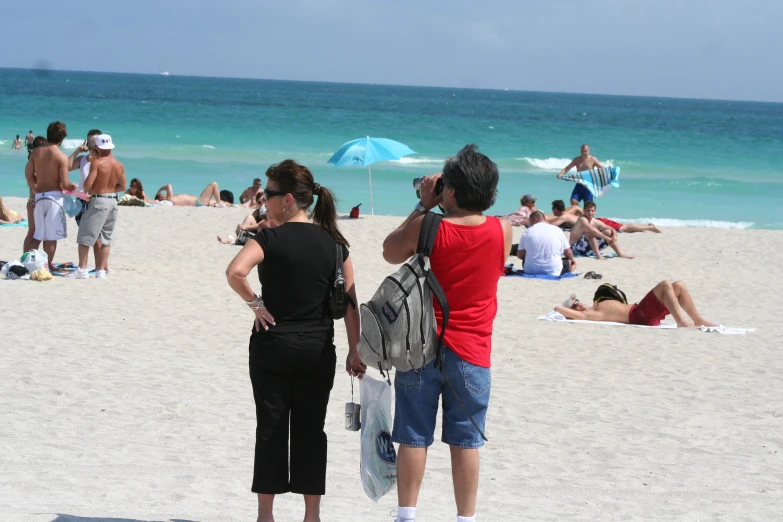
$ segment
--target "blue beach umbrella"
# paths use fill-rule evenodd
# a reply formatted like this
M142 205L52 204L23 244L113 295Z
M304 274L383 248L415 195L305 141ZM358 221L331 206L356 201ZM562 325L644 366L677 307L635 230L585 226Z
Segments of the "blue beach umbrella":
M416 153L405 144L393 140L382 138L372 138L366 137L350 141L341 146L327 162L337 167L351 166L360 167L368 166L371 204L371 214L374 214L372 191L371 164L382 161L397 160L405 156Z

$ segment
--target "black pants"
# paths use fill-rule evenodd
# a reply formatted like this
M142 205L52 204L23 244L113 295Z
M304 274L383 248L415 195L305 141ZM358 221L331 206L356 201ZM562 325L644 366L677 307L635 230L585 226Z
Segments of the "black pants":
M323 495L325 491L327 452L327 439L324 429L327 406L335 375L336 356L332 332L308 333L272 333L263 331L252 334L250 345L249 368L256 408L257 422L254 473L252 491L256 493L275 494L290 492L312 495ZM290 425L290 479L289 474L289 421Z

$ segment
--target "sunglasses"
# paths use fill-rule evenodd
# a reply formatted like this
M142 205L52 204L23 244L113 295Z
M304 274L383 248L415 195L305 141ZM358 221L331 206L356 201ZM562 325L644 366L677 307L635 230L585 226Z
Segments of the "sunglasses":
M571 305L570 309L574 310L576 309L576 305L580 302L579 299L575 299L573 304Z
M263 192L264 196L267 200L271 198L271 197L280 196L286 195L289 192L284 191L280 191L272 190L265 188Z

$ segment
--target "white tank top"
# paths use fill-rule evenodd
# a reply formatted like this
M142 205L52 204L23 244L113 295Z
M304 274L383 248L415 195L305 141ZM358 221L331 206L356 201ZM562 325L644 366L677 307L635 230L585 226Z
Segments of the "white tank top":
M85 155L81 157L80 164L80 179L79 190L86 192L85 186L85 182L89 174L91 165L88 161L89 156Z

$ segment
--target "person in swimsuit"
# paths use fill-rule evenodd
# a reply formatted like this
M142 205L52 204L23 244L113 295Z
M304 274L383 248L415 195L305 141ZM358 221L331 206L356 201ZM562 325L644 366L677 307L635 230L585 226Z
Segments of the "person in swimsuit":
M37 247L36 246L38 244L34 238L35 230L34 210L35 204L35 186L31 186L28 179L29 196L26 204L27 213L28 231L23 243L23 253ZM33 145L33 149L48 143L45 137L41 136L34 137ZM30 153L28 153L28 160L29 162Z
M603 321L646 326L658 326L663 318L668 315L672 315L678 327L685 327L718 326L706 320L700 315L683 281L670 282L666 280L659 283L637 304L625 304L619 301L609 300L602 301L589 308L577 299L569 307L563 306L557 306L553 309L568 319L576 320ZM683 312L692 319L693 323L688 321Z
M511 214L504 216L512 226L530 226L529 218L531 214L537 210L534 203L538 200L531 194L526 194L521 197L520 202L521 206L518 210Z
M16 135L16 137L12 145L12 149L17 150L21 149L21 140L19 135Z
M134 178L130 181L128 189L125 192L125 194L149 204L153 204L157 201L148 198L144 191L142 182L138 178Z
M259 194L263 194L262 186L262 182L260 178L255 178L251 187L249 187L243 191L239 198L240 205L244 207L248 207L252 208L256 206L255 202Z
M31 129L25 139L28 152L29 155L35 147L34 148L34 143L35 137L32 130Z
M17 212L9 209L3 202L2 197L0 197L0 224L12 224L21 223L22 219Z
M220 197L220 190L216 181L209 183L198 197L186 194L174 194L171 183L160 188L156 193L155 200L160 201L167 201L174 206L193 206L197 207L210 206L225 206ZM214 197L215 202L211 202Z
M77 186L68 180L68 157L59 149L67 134L66 124L55 120L47 128L47 144L36 148L32 152L25 169L25 175L29 186L34 193L34 213L35 229L31 248L37 248L43 240L43 248L48 256L49 264L53 263L58 241L67 237L67 217L63 204L63 190L73 191Z
M573 227L578 219L583 215L583 211L579 205L573 205L566 209L563 200L556 200L552 202L552 214L545 214L545 218L548 223L565 229L569 229Z
M597 217L596 220L601 222L618 232L630 233L650 231L656 233L662 233L653 223L645 224L640 224L630 223L624 224L605 218Z
M575 168L577 172L589 171L597 167L602 169L603 167L599 160L590 154L590 149L588 144L581 144L581 155L575 158L563 169L558 173L557 178L561 179L570 169ZM585 186L580 183L576 183L571 195L570 200L572 205L578 205L580 201L593 201L593 195Z
M236 232L236 238L218 236L217 240L223 244L244 245L247 241L264 228L272 228L277 226L281 223L273 219L268 217L263 192L259 192L255 197L255 201L258 206L255 211L246 217L243 222L237 225Z
M619 257L633 259L633 256L625 254L620 250L619 243L617 239L617 232L599 221L595 220L596 206L594 202L586 202L584 205L583 216L578 219L572 228L570 234L570 242L573 253L577 256L589 256L592 252L598 260L607 259L601 255L601 251L608 246L612 247Z

